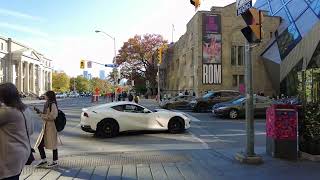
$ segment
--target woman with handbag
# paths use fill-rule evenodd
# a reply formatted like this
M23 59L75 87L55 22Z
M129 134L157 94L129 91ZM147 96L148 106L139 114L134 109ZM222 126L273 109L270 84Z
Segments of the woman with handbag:
M22 102L20 98L19 93L16 87L11 83L0 84L0 103L1 101L0 110L0 179L9 180L18 180L22 170L29 158L32 162L32 155L29 136L33 133L33 125L31 120L26 118L24 114L27 110L30 114L30 112L27 108ZM26 113L26 117L29 117L28 113Z
M35 145L35 148L38 148L41 157L41 161L35 166L40 167L47 165L45 166L49 168L57 166L58 155L57 144L58 144L57 137L57 130L55 124L55 119L57 118L58 114L58 109L57 105L56 96L54 92L53 91L49 91L44 94L46 95L45 96L46 102L44 106L43 112L35 108L35 109L40 115L43 121L43 124L42 129L38 138ZM53 162L49 164L48 163L46 159L45 149L44 148L48 149L53 150Z

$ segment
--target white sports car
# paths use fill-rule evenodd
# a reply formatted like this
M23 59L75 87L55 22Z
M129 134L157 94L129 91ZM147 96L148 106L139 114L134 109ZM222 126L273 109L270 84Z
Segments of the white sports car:
M128 131L151 130L168 130L172 133L178 133L182 132L186 129L190 128L190 118L182 113L165 110L157 110L154 112L142 106L135 103L121 101L123 102L117 102L105 104L88 108L82 109L81 120L81 129L86 132L96 133L97 136L104 137L112 137L116 136L119 132Z

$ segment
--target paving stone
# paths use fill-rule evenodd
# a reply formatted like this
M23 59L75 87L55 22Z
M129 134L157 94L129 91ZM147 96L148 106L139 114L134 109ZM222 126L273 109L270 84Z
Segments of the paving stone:
M150 169L151 168L147 165L148 166L139 165L141 166L137 166L137 175L139 180L151 180L153 179L152 176Z
M136 165L124 165L123 168L122 176L122 180L130 180L137 179L137 169Z

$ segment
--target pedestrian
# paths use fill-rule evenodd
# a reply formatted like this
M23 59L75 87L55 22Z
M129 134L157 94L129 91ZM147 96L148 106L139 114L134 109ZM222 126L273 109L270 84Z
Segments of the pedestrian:
M186 89L184 94L186 95L189 95L188 89L187 91Z
M183 96L183 93L181 92L177 95L179 96Z
M195 98L196 94L193 90L193 98L194 96Z
M133 100L133 96L130 92L129 94L128 99L131 103Z
M115 94L116 93L112 92L111 97L111 101L113 102L115 98Z
M11 83L5 83L0 85L0 139L1 137L0 146L0 179L13 180L19 180L19 177L22 170L27 161L30 163L28 160L31 155L33 156L31 152L30 136L33 132L33 124L31 116L31 110L27 108L27 106L23 104L20 98L19 93L16 87Z
M134 102L138 104L139 102L139 96L137 94L134 98Z
M43 124L42 129L36 143L35 147L37 147L40 153L41 160L40 161L36 166L37 167L41 167L46 165L47 168L49 168L57 166L58 156L58 151L57 147L58 143L57 138L58 138L57 131L55 124L55 119L57 118L58 114L58 109L57 105L56 96L54 92L52 91L46 91L45 96L46 102L43 109L43 113L38 110L37 110L41 117L43 121ZM53 150L53 162L49 163L48 164L46 157L45 150L44 148L48 149Z

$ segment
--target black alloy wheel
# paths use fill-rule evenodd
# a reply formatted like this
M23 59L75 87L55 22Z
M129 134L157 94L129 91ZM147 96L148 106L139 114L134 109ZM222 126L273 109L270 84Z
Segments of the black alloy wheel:
M168 128L169 132L174 134L177 133L181 133L185 130L184 126L183 119L177 118L173 118L175 119L170 120L168 126Z
M117 123L113 120L105 120L101 121L98 125L97 134L98 137L108 138L111 138L117 136L119 132L119 128Z

